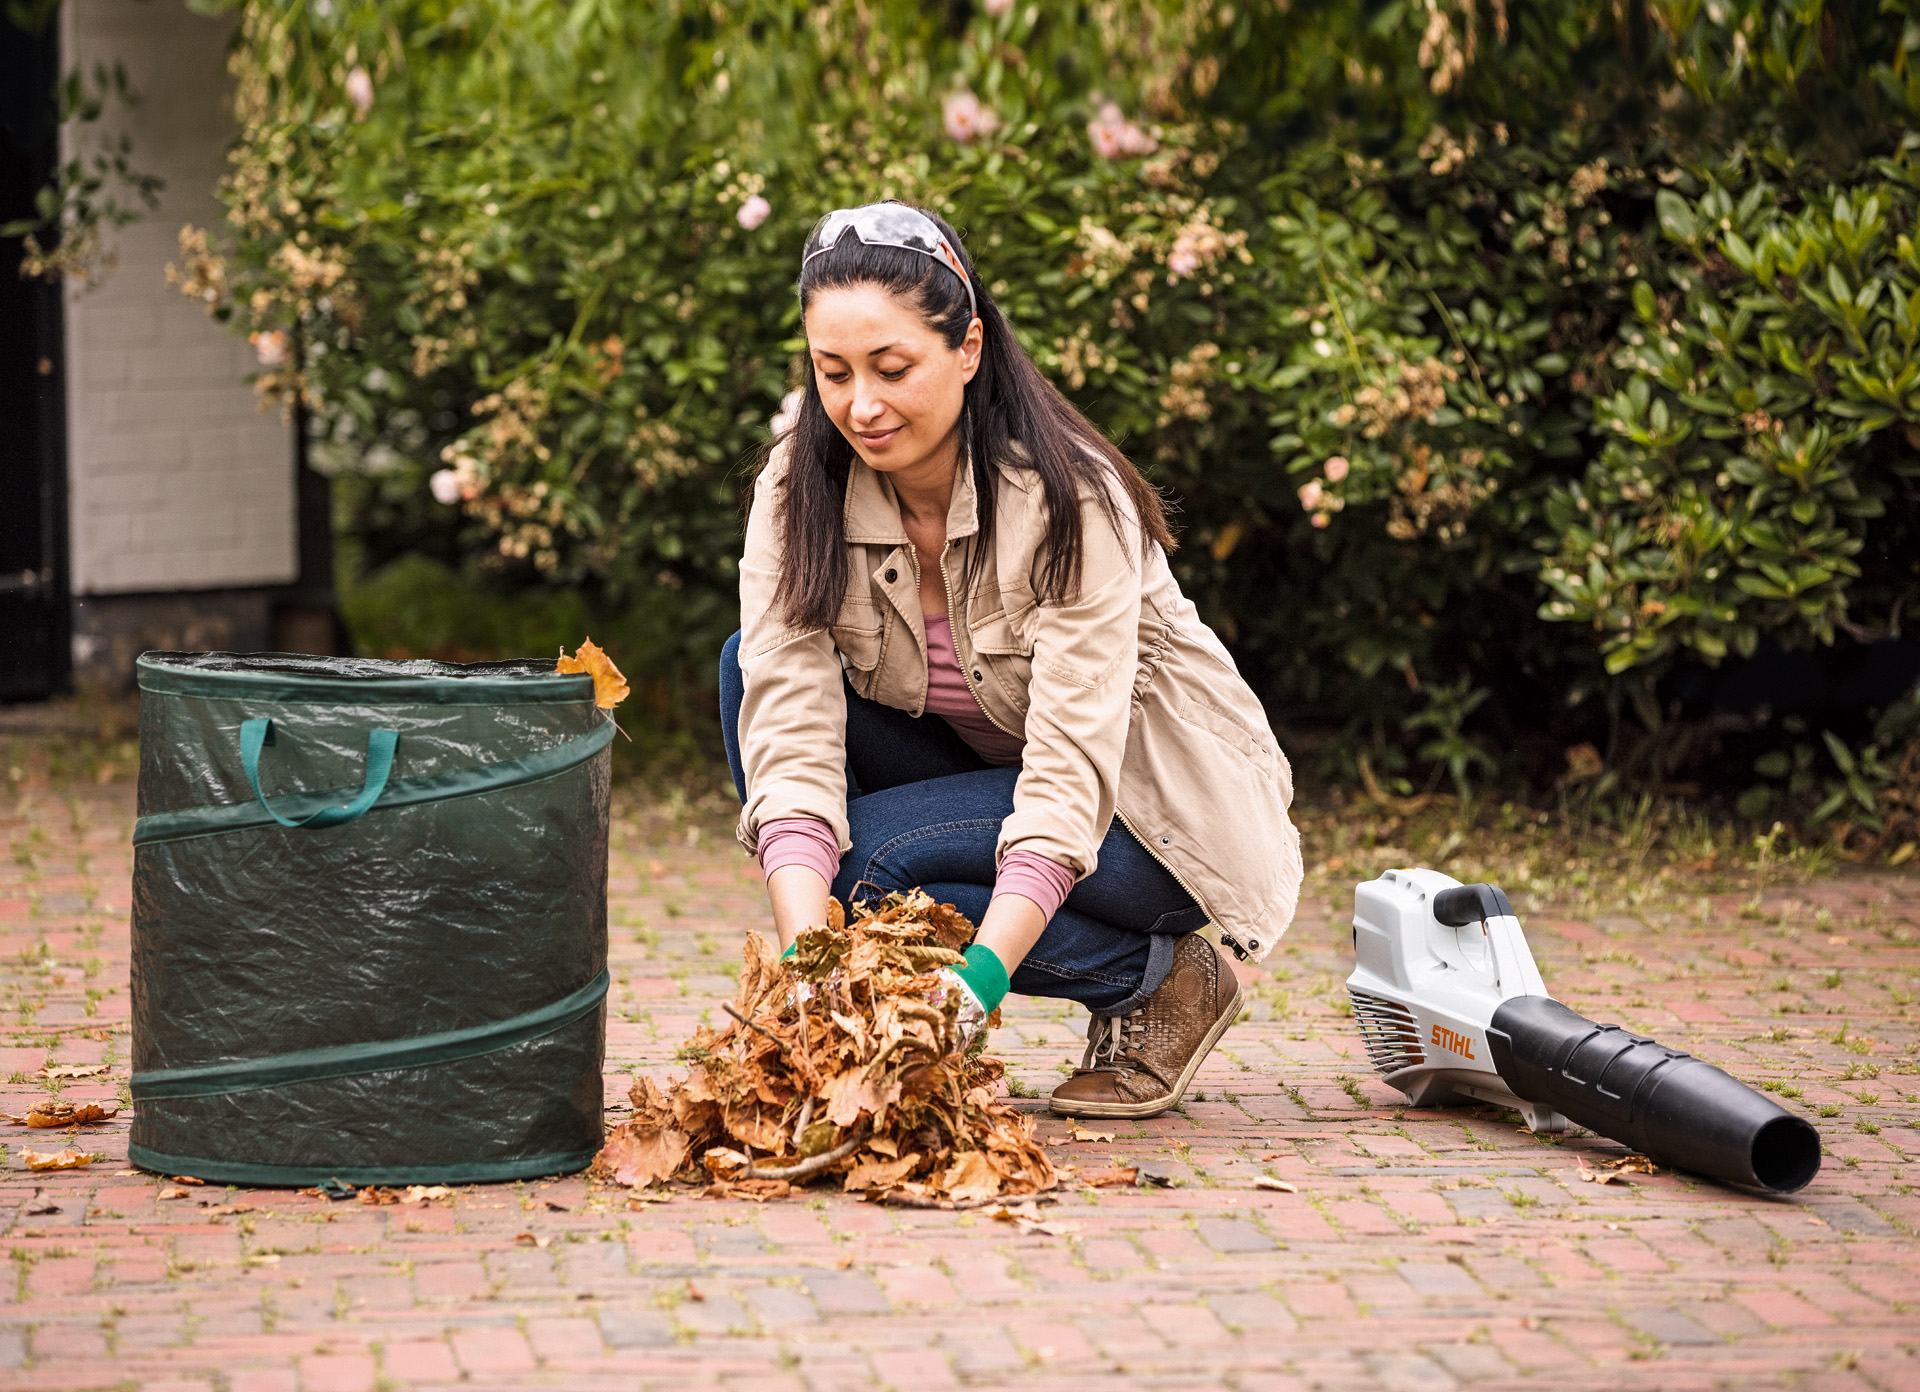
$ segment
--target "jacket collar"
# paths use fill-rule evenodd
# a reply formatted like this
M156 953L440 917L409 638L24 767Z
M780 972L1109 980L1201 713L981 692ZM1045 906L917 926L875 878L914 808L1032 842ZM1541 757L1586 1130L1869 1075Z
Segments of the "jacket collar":
M898 545L908 543L897 498L889 479L856 457L851 461L844 508L844 533L847 543ZM972 468L958 469L947 518L947 539L954 542L977 533L979 529L976 491Z

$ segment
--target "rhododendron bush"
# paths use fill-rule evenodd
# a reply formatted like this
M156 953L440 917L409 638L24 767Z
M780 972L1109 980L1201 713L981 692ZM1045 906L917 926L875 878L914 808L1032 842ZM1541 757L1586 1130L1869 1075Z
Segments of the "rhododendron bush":
M678 652L705 660L730 628L742 470L795 382L797 252L822 211L886 196L925 202L951 218L1034 356L1181 504L1179 574L1281 720L1343 724L1382 776L1480 778L1494 760L1551 781L1567 747L1595 741L1615 764L1659 777L1710 746L1673 741L1672 673L1780 645L1861 644L1896 630L1915 593L1920 297L1913 153L1920 41L1895 6L1774 0L1353 3L810 4L336 0L293 6L250 0L234 56L241 124L222 227L184 235L178 279L255 342L264 392L306 402L321 463L355 480L353 525L380 555L450 537L506 574L676 616Z

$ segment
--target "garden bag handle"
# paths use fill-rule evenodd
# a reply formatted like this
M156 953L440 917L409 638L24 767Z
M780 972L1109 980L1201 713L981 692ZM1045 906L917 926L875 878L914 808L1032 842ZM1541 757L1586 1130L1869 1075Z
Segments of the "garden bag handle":
M259 774L260 753L273 726L270 718L245 719L241 728L241 747L244 772L262 808L280 825L295 829L320 829L350 822L365 814L384 792L391 772L398 738L396 730L372 728L368 735L367 770L362 790L352 802L342 806L325 807L298 821L284 816L271 805L262 789Z

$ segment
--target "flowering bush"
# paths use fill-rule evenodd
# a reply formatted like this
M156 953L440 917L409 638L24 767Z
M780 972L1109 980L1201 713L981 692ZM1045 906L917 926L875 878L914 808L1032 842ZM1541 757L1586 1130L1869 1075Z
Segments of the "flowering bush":
M1493 751L1547 779L1588 739L1656 776L1671 772L1669 672L1776 644L1854 643L1893 630L1916 587L1914 447L1920 440L1912 129L1920 85L1902 22L1874 0L1806 7L1781 0L1553 0L1525 11L1446 0L1407 7L1105 0L1075 6L741 3L723 7L347 0L297 8L245 0L236 55L241 123L221 253L187 234L181 283L255 338L264 389L310 404L319 458L354 483L356 529L375 558L458 543L510 574L684 617L666 661L704 662L729 627L741 472L793 385L798 247L821 212L886 196L924 202L951 218L1037 361L1181 502L1180 575L1280 717L1344 724L1392 774L1412 758L1467 784Z

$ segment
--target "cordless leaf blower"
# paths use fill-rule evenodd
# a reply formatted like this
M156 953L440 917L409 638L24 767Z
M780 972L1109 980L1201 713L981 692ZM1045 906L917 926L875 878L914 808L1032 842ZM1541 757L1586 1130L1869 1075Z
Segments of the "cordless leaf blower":
M1534 1132L1559 1132L1571 1121L1681 1170L1780 1193L1796 1192L1816 1177L1822 1146L1815 1127L1703 1060L1612 1025L1595 1024L1549 996L1506 894L1492 884L1463 884L1435 870L1399 869L1356 887L1353 927L1357 966L1347 982L1356 1021L1371 1061L1388 1082L1420 1107L1477 1100L1517 1109Z

